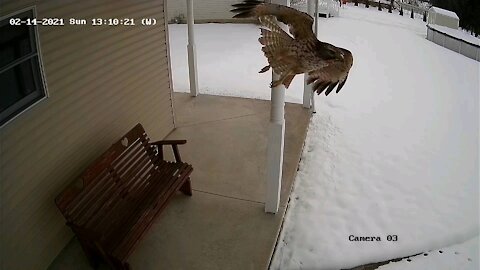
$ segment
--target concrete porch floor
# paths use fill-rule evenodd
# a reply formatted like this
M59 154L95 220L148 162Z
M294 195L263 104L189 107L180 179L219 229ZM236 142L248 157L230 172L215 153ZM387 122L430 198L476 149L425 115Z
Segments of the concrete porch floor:
M284 160L280 210L276 215L264 213L266 165L267 128L269 119L270 101L203 95L193 98L187 94L174 93L174 101L177 127L166 139L187 139L188 143L179 147L183 160L193 165L194 169L192 176L193 197L187 197L179 194L169 205L139 244L129 261L133 269L255 269L267 269L272 255L296 172L308 126L310 113L299 104L286 104L285 109L286 126ZM87 260L75 238L57 257L48 269L90 269Z

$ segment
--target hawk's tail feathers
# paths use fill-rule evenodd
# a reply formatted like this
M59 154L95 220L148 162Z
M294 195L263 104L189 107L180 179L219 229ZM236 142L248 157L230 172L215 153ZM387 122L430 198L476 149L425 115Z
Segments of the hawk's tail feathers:
M233 18L245 18L254 17L255 15L255 10L254 12L255 7L259 5L265 3L263 1L253 0L246 0L242 3L236 4L231 5L235 8L230 11L239 14L234 15Z
M269 66L271 66L275 72L280 73L284 71L288 66L283 63L284 59L285 50L290 40L283 38L279 33L268 31L270 30L262 29L262 36L259 38L259 42L263 45L262 50L264 54L268 60ZM265 68L260 71L268 71Z
M261 36L258 41L263 45L262 50L267 58L270 65L276 73L280 74L288 69L288 47L294 39L285 32L267 16L260 17L260 22L265 26L270 28L272 30L261 29Z

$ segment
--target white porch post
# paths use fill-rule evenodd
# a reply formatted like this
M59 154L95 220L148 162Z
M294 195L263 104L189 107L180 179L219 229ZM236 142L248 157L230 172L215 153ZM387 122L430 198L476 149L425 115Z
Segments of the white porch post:
M319 0L315 1L314 10L314 32L316 37L318 38L318 17L319 5L318 1Z
M193 4L193 0L187 0L187 12L188 34L188 43L187 47L188 55L189 73L190 89L190 96L198 96L198 82L197 63L195 43L194 34L194 19Z
M267 156L267 172L266 191L265 212L277 214L280 203L280 196L282 177L284 146L285 122L284 116L285 96L285 88L283 84L271 89L271 111L268 135ZM273 3L290 6L290 0L272 0ZM272 71L272 81L278 80L280 76Z
M319 5L319 1L317 0L315 0L314 20L314 32L316 37L318 38L318 17ZM315 96L315 95L313 92L313 91L312 87L309 87L311 98L311 102L312 112L315 113L316 113Z
M306 108L310 108L313 96L312 89L311 85L307 85L307 82L308 76L306 73L304 76L304 84L303 103L303 107ZM314 17L314 25L317 24L317 16L313 13L315 13L315 6L313 1L317 1L318 2L318 0L307 0L307 13L313 17ZM317 4L318 7L318 3Z
M285 96L285 88L283 84L271 89L271 111L269 129L267 151L267 175L266 196L265 211L268 213L277 213L279 208L283 161L285 124L284 114ZM272 72L272 80L279 80L279 75Z

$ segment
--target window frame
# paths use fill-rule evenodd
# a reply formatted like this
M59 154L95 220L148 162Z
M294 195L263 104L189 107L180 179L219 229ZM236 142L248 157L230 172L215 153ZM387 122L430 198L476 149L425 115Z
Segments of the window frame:
M43 87L43 89L38 89L19 100L9 108L2 112L0 112L0 128L4 127L13 121L18 117L31 109L41 102L49 97L49 93L44 68L41 49L38 29L38 25L28 25L29 30L30 48L36 50L28 54L11 62L1 69L4 71L9 70L22 63L26 63L28 61L37 61L38 67L35 63L29 64L32 70L34 84L37 86ZM18 10L0 17L0 27L9 24L8 18L22 15L27 12L27 16L32 16L31 19L36 19L37 15L36 6L32 6L19 10Z

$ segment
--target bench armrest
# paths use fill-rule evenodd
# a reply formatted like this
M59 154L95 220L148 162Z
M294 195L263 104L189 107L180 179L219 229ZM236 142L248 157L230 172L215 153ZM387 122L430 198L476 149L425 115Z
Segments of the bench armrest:
M187 140L163 140L159 141L153 142L150 144L157 145L164 145L185 144L187 143Z
M185 140L162 140L160 141L150 143L150 144L158 147L158 154L161 159L163 159L163 145L171 145L174 155L176 162L182 162L180 154L178 149L178 145L181 144L186 144L187 141Z

